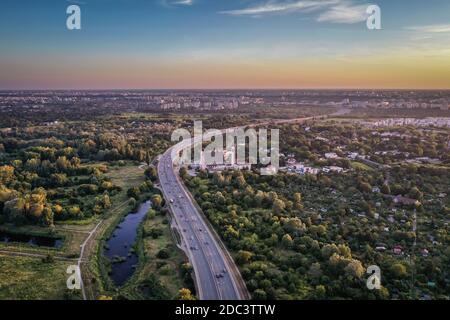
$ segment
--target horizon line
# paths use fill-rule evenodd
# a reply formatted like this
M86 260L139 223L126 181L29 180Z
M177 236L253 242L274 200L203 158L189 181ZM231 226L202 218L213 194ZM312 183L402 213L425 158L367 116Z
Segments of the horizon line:
M319 87L301 88L284 87L286 88L268 87L263 87L259 88L255 87L250 87L248 88L97 88L93 89L85 88L25 88L27 89L20 88L8 89L4 88L0 88L0 92L29 91L90 91L94 92L105 91L280 91L284 90L295 91L358 91L356 90L365 91L450 91L450 88L405 88L407 87L399 88L381 88L359 87L351 87L347 88L343 87L327 87L323 88Z

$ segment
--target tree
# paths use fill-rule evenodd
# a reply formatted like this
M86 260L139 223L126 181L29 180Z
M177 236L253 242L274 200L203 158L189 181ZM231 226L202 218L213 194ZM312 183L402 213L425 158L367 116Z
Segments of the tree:
M214 202L218 204L225 204L226 202L226 200L222 193L219 190L214 196Z
M26 222L26 218L24 214L26 203L25 199L21 198L22 197L18 197L6 202L4 206L4 211L8 217L10 221L17 225L23 224Z
M213 183L218 186L223 186L225 181L224 177L223 176L220 172L215 172L213 175Z
M327 259L331 257L334 253L338 253L339 251L338 247L334 244L326 244L326 245L322 247L321 252L322 257L325 259Z
M153 209L149 209L147 213L147 219L152 219L156 217L156 211Z
M54 215L52 210L50 206L49 208L48 206L43 209L42 218L43 216L43 223L47 226L52 227L54 224Z
M179 300L196 300L194 296L192 294L190 290L186 288L183 288L179 290L178 297Z
M56 165L57 169L61 172L65 172L66 171L71 167L71 163L67 159L65 156L61 156L63 157L58 157L57 162L56 160Z
M144 173L147 178L154 182L155 181L157 180L158 176L156 168L153 166L149 166L145 171L145 173Z
M321 277L322 275L322 271L320 263L316 262L311 265L308 272L308 275L314 279L317 279Z
M282 238L282 243L285 248L291 248L293 244L293 240L291 236L289 234L285 234Z
M361 262L358 260L354 259L345 267L344 271L351 277L359 279L362 277L365 271L364 267L363 267Z
M364 193L370 193L372 191L372 187L369 183L365 182L360 182L359 185L359 190Z
M256 289L253 293L253 299L256 300L265 300L267 299L267 295L265 291L261 289Z
M264 200L266 197L264 192L260 190L259 189L256 193L255 198L256 206L258 207L262 207L262 204Z
M421 201L423 200L423 193L416 187L412 187L409 193L409 194L411 198Z
M298 203L302 201L302 197L301 193L294 193L294 202L297 203Z
M244 189L246 187L246 183L247 184L245 179L243 175L241 173L241 175L237 177L236 182L237 180L237 184L239 188L240 189Z
M163 200L161 196L158 194L156 194L152 196L151 201L154 207L158 209L161 208Z
M12 166L6 165L4 166L0 166L0 184L6 185L14 179L14 167Z
M384 194L391 194L391 190L389 184L385 184L387 183L383 184L381 188L381 192Z
M6 187L0 184L0 205L12 199L16 196L17 196L17 192L15 190L9 189Z
M279 215L280 214L282 213L286 206L284 202L283 201L279 199L275 199L273 203L273 209L275 213Z
M108 192L106 192L103 194L102 205L103 203L103 208L105 209L109 209L111 206L111 202Z
M306 230L306 226L305 225L299 218L296 217L294 218L285 219L284 226L283 226L285 231L289 233L289 234L298 235L302 232Z
M104 190L110 190L114 188L114 186L112 182L108 181L103 181L101 185L101 188Z
M170 254L168 250L166 249L162 249L156 254L157 258L162 259L166 259L170 257Z
M149 152L147 149L146 153L145 160L148 166L150 166L151 160L150 150Z
M60 187L65 185L68 183L68 179L65 173L55 173L50 176L51 182L53 186Z
M230 240L239 238L239 231L238 231L231 225L227 225L224 234L226 239Z
M53 210L54 214L58 215L62 214L63 210L63 207L61 205L57 204L56 203L53 207Z
M314 295L316 299L324 299L326 294L326 289L324 285L317 285L315 288Z
M188 178L188 171L186 167L181 167L179 171L179 174L182 179L186 179L187 176Z
M302 210L303 208L302 200L302 196L301 193L295 193L294 196L294 208L297 210Z
M140 189L137 187L133 187L129 189L128 189L127 193L128 197L138 199L140 194Z
M73 157L70 162L72 167L76 169L78 169L79 168L81 164L81 160L77 157Z
M403 278L407 276L407 271L406 267L403 264L399 263L394 263L396 264L392 265L391 270L393 274L396 278Z
M81 216L82 214L81 210L78 206L74 206L72 207L71 207L68 211L71 216L76 218Z
M130 207L135 208L137 204L137 203L136 199L132 197L132 198L129 199L129 203L128 203Z
M29 214L33 219L34 221L38 221L41 216L42 216L44 208L44 204L42 203L34 203L29 206Z
M339 244L341 245L338 245L339 254L345 258L350 259L352 258L351 248L344 244Z
M238 253L237 258L237 263L242 265L243 264L248 263L251 259L253 257L253 253L244 250L240 250Z
M278 194L276 192L272 191L268 192L268 196L267 194L269 201L270 199L271 203L274 203L275 200L278 199Z

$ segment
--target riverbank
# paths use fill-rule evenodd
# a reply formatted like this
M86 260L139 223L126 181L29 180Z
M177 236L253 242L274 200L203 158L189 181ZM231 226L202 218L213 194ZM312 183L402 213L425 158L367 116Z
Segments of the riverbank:
M149 209L142 221L137 227L135 240L132 246L132 254L136 256L137 263L131 276L125 281L118 281L124 286L118 286L111 275L114 264L108 257L107 251L116 251L110 246L106 246L119 225L124 222L126 218L137 213L122 213L117 220L105 231L101 240L98 244L97 255L97 269L101 280L98 286L98 296L106 296L118 299L135 299L140 300L153 299L176 299L181 288L188 288L194 292L190 265L186 264L187 260L182 251L177 248L170 229L169 217L163 211L155 209ZM127 263L123 256L115 258L116 264ZM144 196L147 200L155 190L151 194ZM124 267L129 267L125 264Z
M135 299L139 300L146 299L178 299L179 290L183 288L188 288L192 293L196 293L191 275L192 269L185 254L176 245L170 226L169 216L163 211L155 210L148 215L140 227L136 248L140 261L135 273L127 284L121 289L121 295L127 299Z

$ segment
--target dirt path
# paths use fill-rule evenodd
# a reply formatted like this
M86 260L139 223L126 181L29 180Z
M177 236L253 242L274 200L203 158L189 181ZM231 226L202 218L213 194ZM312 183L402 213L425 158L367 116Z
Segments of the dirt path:
M15 251L4 250L0 250L0 254L10 256L19 256L23 257L40 258L45 258L49 255L36 253L31 253ZM58 256L53 256L54 259L62 261L69 261L74 262L78 259L72 259L64 257Z

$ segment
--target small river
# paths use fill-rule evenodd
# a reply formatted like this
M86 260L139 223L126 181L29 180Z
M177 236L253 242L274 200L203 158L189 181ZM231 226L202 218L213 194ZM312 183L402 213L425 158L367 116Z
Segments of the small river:
M48 247L57 248L61 248L63 242L62 239L44 236L36 236L24 234L18 234L0 231L0 243L25 243L33 246Z
M107 243L106 249L104 250L105 254L112 262L110 276L116 286L121 287L132 276L138 263L138 255L131 249L135 243L139 226L143 221L148 211L151 207L151 201L141 204L137 212L130 212L116 228Z

